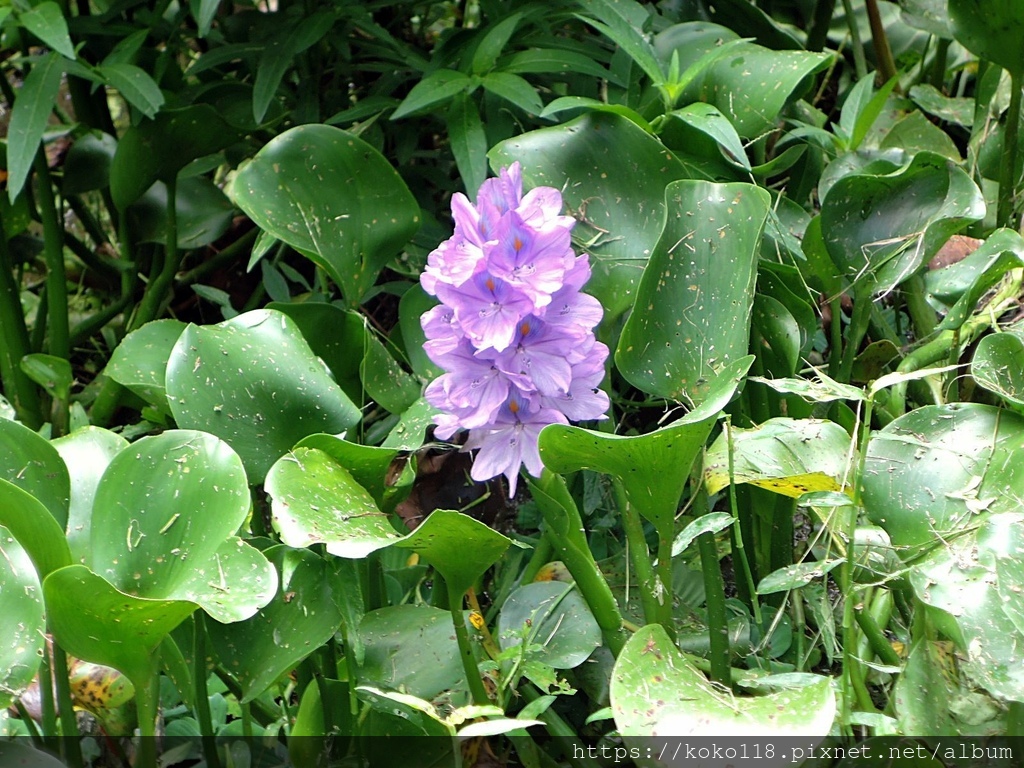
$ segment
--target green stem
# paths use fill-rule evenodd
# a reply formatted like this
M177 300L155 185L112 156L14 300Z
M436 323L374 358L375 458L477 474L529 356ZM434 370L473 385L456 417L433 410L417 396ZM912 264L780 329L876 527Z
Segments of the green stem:
M934 332L937 322L935 310L928 303L926 297L926 291L923 277L916 273L903 282L902 287L907 310L912 322L916 339L923 340Z
M712 679L724 685L730 685L730 654L724 580L722 575L714 534L704 533L697 537L698 550L700 555L705 593ZM702 471L701 462L697 461L691 474L691 485L693 496L692 512L698 518L710 512L707 490L701 481Z
M519 578L520 583L525 584L533 582L542 567L550 561L554 548L552 541L553 534L545 532L537 541L530 559Z
M1009 703L1006 721L1006 735L1010 737L1019 737L1024 735L1024 703L1016 701Z
M835 0L817 0L808 33L806 46L809 51L819 52L823 50L827 42L827 38L835 6Z
M131 303L131 296L122 296L114 303L97 312L74 327L71 332L71 340L72 348L82 344L95 334L101 330L111 321L126 310Z
M672 528L659 531L658 556L656 571L658 582L656 586L658 602L658 622L664 629L669 638L674 642L677 636L673 612L673 588L672 547L673 543Z
M446 580L445 584L447 591L450 611L463 666L473 703L479 705L487 705L491 703L484 686L468 635L463 610L463 594L455 588Z
M139 768L157 768L157 723L159 708L159 677L158 666L154 661L152 674L141 680L133 681L135 686L139 731L140 736L135 765Z
M948 53L952 40L945 38L939 38L936 47L935 57L932 65L930 79L933 86L941 90L945 82Z
M241 236L222 250L181 275L177 279L177 284L183 286L194 284L210 274L237 261L240 257L249 252L259 233L260 229L254 228Z
M68 360L70 354L70 341L68 313L68 300L63 249L63 227L60 218L44 151L40 148L33 162L37 178L38 208L44 232L44 251L47 268L46 280L48 303L49 354Z
M194 665L193 678L196 718L199 724L203 751L207 766L211 768L219 768L220 764L209 703L207 684L207 664L205 615L201 610L196 612L194 624Z
M866 77L868 72L863 46L856 18L853 11L851 0L843 0L844 13L851 39L851 46L854 58L856 76L858 81Z
M176 212L176 179L171 178L166 184L167 194L167 228L163 262L159 269L146 287L142 300L135 315L131 321L129 330L133 330L158 317L164 304L169 298L175 275L180 265L181 255L178 250L178 230Z
M877 0L865 0L865 5L868 17L878 65L878 71L881 81L888 82L898 74L895 65L892 53L881 17ZM894 89L897 93L901 92L900 86L897 81Z
M743 532L737 500L734 472L734 446L731 431L731 418L726 415L725 426L728 452L729 486L729 495L730 509L734 522L732 527L733 539L733 558L747 592L756 625L763 635L763 625L760 607L752 569L746 551Z
M862 602L855 606L855 618L868 643L871 650L884 664L895 667L902 667L902 661L887 639L873 614L875 601L872 601L872 610ZM879 596L890 594L886 590L879 591Z
M1019 229L1019 220L1015 225L1013 221L1016 207L1017 157L1019 128L1024 70L1011 71L1011 96L1004 133L997 215L997 226Z
M69 768L81 768L83 764L83 759L80 747L78 727L71 696L67 658L65 651L55 641L52 645L53 663L52 674L56 690L62 737L61 742L63 756Z
M530 480L531 492L545 519L548 529L544 538L558 555L569 571L602 631L605 643L617 657L627 638L618 604L597 564L588 545L582 518L560 475L545 471L540 480Z
M20 368L20 360L30 352L30 341L20 299L20 291L14 276L14 267L9 251L2 219L0 219L0 384L14 407L18 418L32 429L38 429L44 421L39 400L39 394L35 385Z
M862 341L867 332L871 314L872 301L869 289L858 288L855 291L851 321L845 339L845 344L840 365L836 377L841 383L847 383L851 379L854 362Z
M843 351L842 314L841 295L837 294L830 297L828 301L831 315L830 334L830 349L828 367L828 375L833 378L838 377Z
M639 513L627 500L621 482L618 478L613 478L613 486L621 517L630 561L636 576L645 623L658 623L658 601L655 594L656 577Z

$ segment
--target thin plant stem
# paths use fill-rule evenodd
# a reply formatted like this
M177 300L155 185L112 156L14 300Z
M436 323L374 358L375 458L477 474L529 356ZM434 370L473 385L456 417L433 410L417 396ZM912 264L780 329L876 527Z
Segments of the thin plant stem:
M851 39L851 47L853 52L856 76L858 81L866 77L868 72L863 45L855 16L853 10L851 0L843 0L844 13Z
M643 529L643 524L639 513L628 501L621 483L617 478L613 478L613 486L621 517L627 544L629 558L635 572L640 592L642 609L646 623L658 623L658 601L655 595L656 576Z
M68 665L66 653L55 641L52 645L53 666L52 673L57 696L57 703L61 727L61 739L62 754L67 765L71 768L81 768L83 764L83 758L79 741L77 721L72 702L68 672Z
M865 5L868 17L878 65L878 72L882 81L887 82L898 74L882 20L877 0L865 0ZM893 89L898 93L902 92L898 81Z
M705 592L712 679L724 685L730 685L730 655L724 579L722 575L714 533L703 533L697 537L698 550L700 555ZM702 472L701 462L697 462L691 474L691 486L693 495L693 515L698 518L710 512L707 489L700 480Z
M32 429L37 429L43 422L38 390L35 385L20 368L20 361L30 350L30 340L21 305L19 288L14 278L13 263L10 256L2 219L0 219L0 383L11 402L19 419Z
M461 659L473 702L478 705L488 705L490 701L480 675L478 666L470 642L463 613L463 595L446 581L445 585L448 593L449 606Z
M167 198L167 228L163 262L147 286L137 311L130 324L130 330L135 330L150 321L157 318L165 302L169 297L175 275L180 265L181 254L178 249L178 229L176 213L176 179L172 178L166 182Z
M59 745L56 739L57 734L56 707L53 692L53 673L52 656L48 645L43 656L38 675L38 681L40 694L41 720L41 725L43 737L49 748L54 749Z
M537 718L544 722L549 734L559 745L569 763L577 768L600 768L601 764L586 750L581 750L574 748L584 741L567 721L550 707L543 712ZM532 685L527 683L519 687L519 692L528 703L537 700L542 694Z
M1014 223L1016 204L1016 184L1018 180L1017 166L1018 138L1022 97L1022 87L1024 87L1024 69L1019 69L1010 73L1011 81L1011 96L1004 133L997 213L997 226L1019 229L1019 221Z
M70 352L67 287L63 251L63 229L44 153L40 147L33 162L37 178L38 208L44 232L44 252L47 268L46 282L48 299L47 311L49 338L48 350L51 355L68 359Z
M209 768L219 768L220 764L213 727L207 688L206 644L205 615L201 610L195 613L194 630L194 663L193 678L195 710L201 733L201 739L204 757Z
M735 544L733 554L739 573L743 580L749 593L749 597L755 623L759 630L763 635L763 621L761 615L760 606L752 571L744 543L743 528L740 521L739 507L737 501L734 471L734 447L731 430L731 417L727 415L725 421L725 428L727 443L729 479L729 494L730 510L734 521L733 526L733 540Z
M674 642L677 634L675 628L673 610L672 531L659 531L658 552L658 559L656 567L656 576L659 583L655 586L658 605L658 622L664 629L670 639Z
M818 52L824 50L835 6L835 0L817 0L807 37L807 50Z
M157 764L157 725L159 694L159 677L158 666L155 660L151 667L152 672L146 679L134 681L136 693L136 703L140 738L136 758L136 767L141 768L156 768Z
M872 303L870 288L858 286L854 295L853 310L850 324L846 337L840 365L836 377L839 381L844 383L849 382L852 375L854 362L862 340L867 332L870 320Z

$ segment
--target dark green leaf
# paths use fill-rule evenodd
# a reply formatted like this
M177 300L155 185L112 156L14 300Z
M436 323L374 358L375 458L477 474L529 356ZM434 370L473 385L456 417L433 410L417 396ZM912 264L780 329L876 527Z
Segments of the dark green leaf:
M505 48L515 31L523 14L519 11L496 23L492 23L481 30L482 38L477 46L472 59L471 70L473 74L481 75L490 71Z
M75 59L75 52L69 36L67 21L58 3L47 0L32 8L19 14L18 18L22 26L51 48L69 59Z
M392 121L427 109L450 99L457 94L468 90L473 81L463 73L448 69L440 69L428 75L415 85L391 116Z
M487 176L487 139L476 103L466 93L458 93L453 98L446 113L446 121L451 147L465 188L470 195L474 195Z
M8 199L13 203L23 188L40 144L50 114L56 100L64 70L64 60L58 53L52 53L36 63L29 73L17 94L10 118L7 136Z
M169 415L171 411L167 401L165 385L167 364L172 351L186 324L178 320L166 319L151 322L128 334L115 349L104 372L112 379Z
M154 117L164 102L164 98L157 84L149 74L140 68L130 64L119 63L101 65L97 71L111 87L117 89L126 101L145 115L150 118Z
M256 76L253 93L253 116L257 124L261 123L288 67L296 55L304 51L324 37L332 27L336 18L335 12L330 10L320 10L285 28L272 37L265 45L256 68Z
M0 479L7 480L30 494L44 506L62 529L67 525L70 493L70 482L67 469L59 454L48 441L21 424L7 419L0 419Z
M4 616L5 628L4 642L0 644L0 706L6 707L29 686L36 674L44 652L45 630L41 585L31 560L22 547L6 528L0 525L0 548L3 552L0 562L0 615Z
M524 79L516 75L506 72L492 72L483 77L482 84L486 90L508 101L529 114L538 115L543 109L543 104L535 88Z

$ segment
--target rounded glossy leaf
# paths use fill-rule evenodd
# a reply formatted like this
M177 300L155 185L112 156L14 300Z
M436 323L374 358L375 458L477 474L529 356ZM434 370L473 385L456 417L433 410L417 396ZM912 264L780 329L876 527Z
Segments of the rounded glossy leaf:
M175 201L176 221L178 233L177 245L180 250L200 248L214 242L224 234L237 212L220 188L204 177L181 178L177 186ZM132 204L126 212L133 232L138 241L162 244L166 243L169 220L167 216L168 206L167 187L161 182L157 182L139 199Z
M15 767L16 766L29 766L33 768L64 768L64 763L47 753L36 749L26 744L14 741L2 741L0 745L0 765Z
M337 283L349 305L357 305L375 281L380 270L405 245L419 227L419 207L398 173L375 148L348 132L325 125L306 125L293 128L275 138L238 172L231 187L234 201L263 229L313 259Z
M261 554L235 536L250 511L249 488L241 461L226 443L207 433L183 430L174 430L139 440L113 457L96 490L90 540L89 564L102 577L124 593L152 599L187 601L200 605L217 620L228 622L248 618L269 601L277 589L276 573Z
M797 499L805 493L820 491L841 491L852 462L849 434L835 422L810 419L775 418L751 429L731 428L733 482L748 483ZM706 453L704 465L705 484L709 493L713 495L730 484L729 433L723 431Z
M922 407L892 422L870 440L863 479L863 504L871 520L885 529L896 548L913 548L902 554L905 558L917 554L916 548L938 545L978 522L981 515L1016 510L1024 493L1024 468L1018 458L1024 447L1024 416L975 403Z
M64 195L72 195L94 190L102 189L108 186L110 165L117 148L117 140L109 134L98 132L86 134L76 140L68 152L64 162L62 188Z
M984 337L979 343L971 365L971 374L979 385L1018 405L1024 405L1024 334L1020 331L1007 331Z
M398 541L401 537L367 491L353 478L352 474L327 453L316 448L297 447L276 462L267 475L265 488L272 500L271 510L274 526L284 543L294 548L302 548L323 542L328 552L341 557L358 559Z
M830 678L813 675L805 676L806 685L755 697L737 697L710 682L676 648L660 625L648 625L635 632L616 661L611 684L611 704L617 729L625 736L748 736L826 736L830 730L837 710Z
M669 182L689 176L685 168L660 142L623 116L597 111L560 126L536 130L499 143L488 154L494 170L520 161L525 186L549 186L562 190L566 211L578 220L574 234L579 250L590 254L593 275L585 290L602 301L609 322L630 307L643 269L653 251L663 227L665 189Z
M43 585L49 625L57 642L70 654L78 658L117 669L129 677L136 686L147 684L157 668L154 652L166 635L196 609L195 603L176 600L147 599L123 593L84 566L73 565L52 572Z
M19 423L5 419L0 419L0 477L21 488L36 498L49 512L62 528L67 524L70 493L70 482L67 468L56 450L46 439Z
M172 319L163 319L147 323L140 328L128 334L115 349L104 371L105 374L149 403L170 414L170 408L166 395L166 374L168 361L177 341L186 327L185 323Z
M206 622L207 629L218 657L242 687L243 702L251 701L335 634L342 620L338 605L340 586L336 577L321 558L307 550L298 550L283 546L274 546L263 553L278 571L280 587L274 599L246 621L229 624Z
M98 427L88 426L64 437L53 440L51 444L58 452L68 468L71 484L70 504L67 527L67 542L74 559L83 563L87 561L90 542L90 532L94 497L99 481L113 457L130 444L122 436Z
M570 669L581 665L602 642L602 633L590 609L574 585L556 581L543 581L523 585L511 594L504 603L498 620L497 639L502 650L526 644L526 657L556 669Z
M3 616L5 629L0 639L0 706L5 708L32 682L41 661L45 642L45 624L43 616L43 602L41 585L32 562L25 551L7 529L0 525L0 616Z
M821 226L828 252L836 266L851 280L864 279L874 292L885 292L899 284L930 260L951 235L984 215L985 203L981 192L968 175L948 159L928 152L919 152L907 167L888 175L851 175L838 180L829 191L822 204Z
M0 479L0 526L4 526L25 550L35 567L40 580L52 571L73 563L63 528L34 496L10 482Z
M290 319L279 312L258 309L214 326L189 326L180 337L168 361L166 387L172 413L179 427L204 429L224 439L242 458L251 482L261 482L272 464L299 440L313 433L341 433L359 421L360 412L333 380Z
M350 473L353 479L372 496L377 505L383 508L394 488L389 482L389 474L399 454L399 450L353 443L334 435L316 434L303 439L297 444L296 448L315 448L327 454Z
M634 385L647 392L676 400L702 401L700 390L727 364L745 355L749 345L749 329L760 243L771 202L767 192L750 184L715 184L698 180L672 183L665 191L666 217L662 234L646 267L636 295L635 307L623 330L616 353L618 369Z
M453 631L451 614L447 611L423 605L402 605L383 608L366 614L358 628L366 649L365 661L360 670L360 682L395 690L402 689L415 696L429 700L443 691L458 687L464 682L464 673Z
M1017 75L1024 73L1024 7L1016 0L948 0L948 12L954 37L967 49L981 58L993 62Z
M423 386L419 379L405 371L380 340L369 331L366 336L365 354L360 369L363 386L368 396L390 413L401 414L420 398Z

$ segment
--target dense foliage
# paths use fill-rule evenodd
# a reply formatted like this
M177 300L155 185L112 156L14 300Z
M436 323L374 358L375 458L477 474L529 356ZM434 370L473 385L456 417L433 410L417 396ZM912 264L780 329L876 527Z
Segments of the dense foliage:
M191 761L212 767L262 762L258 748L297 764L600 765L585 746L629 744L632 737L722 733L854 737L1019 734L1024 730L1024 326L1018 309L1024 271L1019 120L1024 79L1024 7L1007 0L759 0L291 3L19 0L0 9L7 138L0 146L0 384L0 734L29 736L71 765ZM0 755L22 759L25 744L0 742Z

